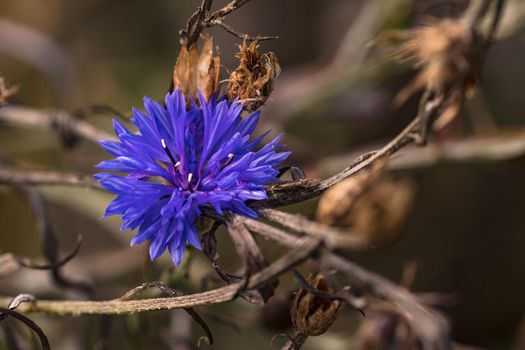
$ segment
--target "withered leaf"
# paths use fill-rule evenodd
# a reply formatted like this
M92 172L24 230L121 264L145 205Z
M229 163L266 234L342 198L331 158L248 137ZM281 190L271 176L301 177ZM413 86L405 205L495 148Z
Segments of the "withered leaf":
M208 35L201 35L202 41L201 47L196 42L188 50L184 45L181 49L174 68L173 79L173 87L181 90L186 97L192 97L197 100L199 90L207 101L219 89L220 69L220 58L214 55L214 51L212 38Z

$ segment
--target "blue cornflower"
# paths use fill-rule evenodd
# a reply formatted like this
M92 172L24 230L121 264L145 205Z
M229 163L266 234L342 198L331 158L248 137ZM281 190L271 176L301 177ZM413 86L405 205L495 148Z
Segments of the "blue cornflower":
M100 162L97 167L104 170L128 173L124 176L107 173L99 173L94 176L107 190L118 195L108 206L104 216L121 214L122 224L121 229L139 230L131 242L131 246L150 240L149 252L152 260L157 259L167 248L176 266L181 263L187 242L198 249L202 249L195 223L196 218L202 214L202 207L211 205L221 216L226 210L256 219L257 213L246 205L246 200L260 200L268 197L263 186L277 180L278 171L274 168L289 156L290 152L277 152L283 147L279 144L282 134L269 143L255 150L267 133L252 140L250 138L258 122L260 112L256 112L245 118L241 118L242 106L239 102L211 98L209 102L199 95L200 107L193 103L188 109L185 97L178 89L165 96L165 107L146 97L144 103L146 114L134 108L132 121L141 134L131 133L116 120L113 121L115 132L121 142L106 140L100 142L101 146L116 158Z

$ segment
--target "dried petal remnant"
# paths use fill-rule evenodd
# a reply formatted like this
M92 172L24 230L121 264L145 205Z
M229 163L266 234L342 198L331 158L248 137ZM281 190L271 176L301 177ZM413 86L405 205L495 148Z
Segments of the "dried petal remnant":
M191 97L197 100L199 91L205 98L208 102L210 98L218 89L220 76L220 58L214 55L213 43L211 37L202 34L202 46L199 47L195 42L188 50L184 45L181 49L174 68L173 79L173 85L174 89L179 89L187 98Z
M339 300L329 300L318 296L301 288L297 293L291 307L291 316L294 326L300 334L315 336L323 334L333 323L337 318L344 303ZM330 287L322 273L317 275L308 277L308 281L312 286L318 290L332 294L336 291Z
M280 73L280 67L276 56L272 51L261 55L257 50L258 44L254 41L248 46L245 41L239 48L239 51L236 56L240 60L239 65L231 74L229 78L229 83L227 91L227 97L231 100L239 98L244 105L244 108L249 111L254 111L266 102L273 89L273 81Z

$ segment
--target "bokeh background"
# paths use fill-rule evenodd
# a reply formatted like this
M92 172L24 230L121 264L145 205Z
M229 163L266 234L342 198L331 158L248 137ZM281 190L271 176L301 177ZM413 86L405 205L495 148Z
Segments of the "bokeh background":
M428 152L410 149L395 157L393 170L416 183L417 196L402 240L377 251L350 255L364 266L399 282L406 262L415 262L418 268L412 289L417 292L438 293L443 299L439 306L450 317L456 341L490 349L525 349L525 127L525 3L521 0L508 0L499 35L486 59L479 91L464 107L460 124L453 135L432 142ZM283 68L270 100L264 108L261 129L284 130L286 143L295 152L288 163L301 166L309 177L326 176L343 168L357 154L385 142L415 116L418 96L397 108L393 102L395 95L415 74L404 66L383 63L366 44L381 30L406 28L422 23L427 17L458 16L469 2L464 0L330 0L254 0L226 20L242 33L280 36L278 40L261 43L261 51L275 51ZM167 90L179 48L178 33L199 2L192 0L1 0L0 5L0 69L5 78L21 87L12 103L45 109L61 109L73 112L83 107L105 104L127 115L133 105L140 107L144 95L160 99ZM42 187L41 191L64 253L81 234L85 240L79 256L65 268L65 275L94 284L97 299L113 298L143 281L158 279L169 273L186 292L198 291L203 277L211 270L205 259L196 252L186 277L170 268L168 257L155 264L148 263L144 247L128 248L131 233L119 231L118 219L99 219L111 196L79 189ZM183 312L173 311L110 318L34 316L49 336L54 349L187 349L194 345L201 332ZM290 292L295 288L290 280L284 279L279 297L262 309L239 301L202 310L216 337L215 349L269 349L273 335L286 332L289 325L286 307ZM16 165L91 173L95 164L107 156L97 146L85 141L67 149L55 132L0 125L0 156ZM40 246L31 210L18 191L0 185L0 251L41 258ZM0 294L9 295L25 292L48 298L81 298L80 294L55 288L47 273L23 270L0 281ZM304 349L352 349L352 331L362 320L358 313L348 309L327 334L309 341ZM226 69L235 69L238 39L220 29L210 29ZM483 147L494 147L497 156L460 159L447 151L447 144L470 145L469 140L476 140ZM239 267L225 232L220 233L221 264L232 269ZM84 117L100 127L110 129L110 115L91 115ZM317 204L313 201L290 209L311 215ZM268 242L261 242L270 260L282 252ZM510 156L500 156L499 150L513 146ZM179 340L190 335L189 343Z

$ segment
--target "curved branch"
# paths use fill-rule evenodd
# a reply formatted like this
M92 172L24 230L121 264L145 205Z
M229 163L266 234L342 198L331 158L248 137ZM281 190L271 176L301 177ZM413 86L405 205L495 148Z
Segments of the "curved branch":
M0 110L0 122L10 125L51 130L57 130L63 133L69 133L84 139L94 142L101 140L116 140L115 136L103 130L97 128L91 124L79 119L64 111L47 111L18 106L3 106Z
M89 175L77 173L73 173L50 171L43 170L25 169L13 167L0 166L0 184L15 185L53 185L62 186L83 187L92 189L101 190L102 188L97 181L96 181Z
M104 301L69 301L37 300L30 304L21 305L19 309L24 312L41 312L60 315L102 314L127 314L150 311L194 307L221 303L233 300L243 288L250 289L255 289L273 281L279 276L305 261L318 249L320 242L316 239L307 239L297 240L297 247L291 250L285 255L266 268L252 275L247 282L243 281L206 292L167 298L156 298L141 300L126 300L116 299ZM11 298L0 298L0 305L8 305Z
M23 323L31 329L38 336L42 346L42 350L50 350L50 346L47 337L43 331L35 322L23 315L11 309L5 308L0 307L0 314L4 314L12 317L18 320Z

